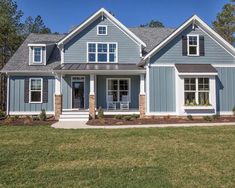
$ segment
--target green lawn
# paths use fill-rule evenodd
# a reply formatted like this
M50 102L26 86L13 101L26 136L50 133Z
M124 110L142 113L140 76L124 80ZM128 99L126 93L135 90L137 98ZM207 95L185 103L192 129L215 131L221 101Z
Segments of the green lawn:
M221 127L167 128L135 129L109 130L58 130L45 126L0 126L0 187L100 187L104 188L123 187L229 187L235 187L235 126Z

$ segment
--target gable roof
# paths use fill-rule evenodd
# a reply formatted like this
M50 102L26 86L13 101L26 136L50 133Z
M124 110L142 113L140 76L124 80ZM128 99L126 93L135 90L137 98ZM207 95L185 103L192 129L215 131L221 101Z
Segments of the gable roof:
M235 57L235 51L234 47L230 44L218 34L203 21L196 15L194 15L190 18L179 27L163 41L158 45L154 48L144 57L142 62L140 62L140 65L143 65L147 59L155 54L167 44L172 40L173 40L175 36L176 36L180 33L191 24L195 24L199 26L207 33L213 37L219 44L223 46L224 49L234 57Z
M146 47L146 44L138 37L125 26L112 15L106 10L103 8L102 8L96 12L96 13L91 16L85 21L74 29L58 42L57 45L60 45L65 43L75 36L77 34L80 32L96 19L101 16L105 16L109 19L116 25L117 25L119 29L120 29L131 38L136 42L144 47Z

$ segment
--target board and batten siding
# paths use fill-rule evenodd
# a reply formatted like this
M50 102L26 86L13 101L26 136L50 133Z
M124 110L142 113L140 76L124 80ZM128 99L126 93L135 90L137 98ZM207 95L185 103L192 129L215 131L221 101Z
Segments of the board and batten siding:
M231 54L230 54L216 42L206 33L204 31L197 27L196 26L194 31L191 26L190 26L187 28L177 36L169 43L156 54L151 58L150 63L153 64L157 63L156 64L160 63L165 64L192 64L196 63L205 64L228 64L232 63L235 64L235 60L232 56ZM204 37L205 51L205 55L203 56L194 56L196 57L184 56L182 54L182 36L186 36L188 34L197 34Z
M71 78L73 75L67 75L66 75L62 77L62 96L62 109L72 109L72 89ZM89 107L89 101L90 83L90 77L91 76L87 75L86 74L85 78L84 97L85 95L84 101L84 105L85 109L88 109ZM84 76L82 75L74 75L74 76Z
M107 105L106 100L107 102L106 94L107 90L105 89L107 88L106 83L107 78L130 78L131 85L131 89L130 93L131 97L130 105L129 107L134 109L138 109L139 107L139 102L140 84L140 76L134 76L136 75L130 76L111 76L113 75L107 76L109 75L102 76L98 75L100 76L97 76L97 90L96 94L97 102L97 108L101 107L105 109L107 109ZM117 108L119 108L119 104L117 104Z
M87 63L87 42L117 42L118 44L118 63L138 63L140 60L140 50L139 45L138 45L124 33L105 17L104 17L103 21L101 17L100 17L92 23L86 28L78 34L65 44L64 49L64 63ZM107 25L107 35L97 35L97 25Z
M217 67L218 75L216 82L217 81L217 104L217 111L220 112L232 112L232 110L235 105L235 67Z
M9 111L12 112L31 112L40 111L43 109L45 109L47 111L54 111L54 94L55 82L54 77L39 77L42 78L47 78L48 80L48 102L46 103L38 103L40 104L34 103L25 103L25 95L29 95L29 91L28 93L25 93L25 78L32 78L34 77L16 76L10 76L9 81L10 86L9 89Z
M156 113L167 112L175 112L176 110L176 101L175 94L176 96L175 83L175 72L174 67L150 67L149 70L149 111L152 112Z

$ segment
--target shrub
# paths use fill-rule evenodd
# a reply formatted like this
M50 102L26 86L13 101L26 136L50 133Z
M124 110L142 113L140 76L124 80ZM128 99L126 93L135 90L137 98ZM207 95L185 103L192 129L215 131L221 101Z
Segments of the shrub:
M45 109L42 109L40 115L39 114L39 118L41 121L45 121L46 119L47 118Z
M33 122L33 118L30 116L26 116L24 120L24 124L29 124Z
M213 114L212 119L215 120L219 119L220 116L218 115L214 115Z
M0 118L2 117L6 117L4 116L6 115L4 111L0 110Z
M116 119L123 119L123 115L118 114L113 117Z
M15 117L13 116L9 116L4 120L4 124L10 124L14 122L15 121Z
M190 119L192 122L193 118L192 115L188 115L187 117L189 121Z
M202 118L206 121L212 121L212 118L209 116L205 116Z
M104 111L102 107L99 107L98 111L98 115L97 115L99 119L103 118L104 116Z
M124 116L123 119L127 121L130 121L132 118L132 116Z
M138 119L140 116L137 114L132 114L132 119Z
M232 110L233 112L234 117L235 115L235 105Z

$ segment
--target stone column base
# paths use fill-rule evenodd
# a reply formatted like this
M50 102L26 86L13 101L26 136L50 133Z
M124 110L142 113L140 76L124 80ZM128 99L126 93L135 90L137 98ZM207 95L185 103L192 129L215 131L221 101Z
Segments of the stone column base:
M95 109L95 95L89 95L89 114L92 119L95 119L96 114Z
M139 104L140 118L144 118L145 116L146 105L145 100L146 102L146 98L145 94L140 94L139 97Z
M60 116L62 112L62 95L55 95L55 108L54 106L55 110L55 119L58 120L59 120Z

